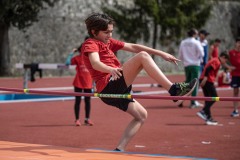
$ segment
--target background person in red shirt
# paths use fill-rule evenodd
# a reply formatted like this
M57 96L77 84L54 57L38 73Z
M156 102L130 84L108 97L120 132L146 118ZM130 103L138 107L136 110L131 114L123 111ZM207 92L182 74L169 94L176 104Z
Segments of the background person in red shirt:
M75 48L69 55L66 62L67 65L71 64L72 65L76 65L76 74L73 83L75 93L76 92L92 93L93 83L91 76L88 70L84 64L83 57L82 59L82 54L79 52L81 47L81 46L77 49ZM84 124L87 125L91 126L94 124L90 119L91 102L91 97L84 97L85 105L85 117ZM74 110L75 118L75 122L76 126L80 126L81 124L79 117L80 111L80 106L82 97L80 96L76 96L75 99ZM74 53L79 53L79 54L73 57Z
M203 91L205 97L218 97L216 89L214 85L215 79L220 68L220 66L226 63L229 57L228 54L223 52L218 58L213 58L206 64L202 73L200 77L200 86L202 87ZM205 101L205 103L204 107L201 111L197 112L197 115L204 120L205 120L207 125L217 125L218 123L217 121L213 120L211 113L211 108L215 101Z
M217 76L217 86L220 87L229 87L231 82L231 75L227 68L224 68L223 71L219 72Z
M231 86L233 89L233 95L234 97L238 97L239 95L240 79L240 37L239 37L236 39L235 48L229 51L229 56L231 65L235 68L231 70L232 77ZM235 101L233 102L234 110L231 115L233 117L237 117L239 116L238 107L239 104L238 101Z
M221 40L217 38L218 39L215 39L213 44L211 45L209 55L209 60L211 60L213 58L218 58L219 54L219 46L221 42Z

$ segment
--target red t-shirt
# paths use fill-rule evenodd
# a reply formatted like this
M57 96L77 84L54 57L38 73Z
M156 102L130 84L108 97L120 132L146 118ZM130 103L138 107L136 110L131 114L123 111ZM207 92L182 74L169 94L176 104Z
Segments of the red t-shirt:
M233 70L232 69L231 75L234 76L240 76L240 52L233 49L234 50L230 50L229 53L229 59L231 64L235 67L237 68Z
M74 57L71 60L71 65L76 65L76 74L73 82L73 86L84 89L91 89L92 87L92 79L90 74L88 70L84 64L83 58L82 57L84 56L78 55Z
M224 78L224 76L227 76L225 72L223 71L219 74L218 79L218 86L221 87L229 87L230 84L227 84L223 82ZM229 76L229 78L230 78L230 77Z
M213 46L212 55L211 53L212 57L213 58L217 58L218 56L219 50L217 46Z
M92 77L96 84L97 91L100 92L104 89L108 82L109 82L110 74L108 73L101 72L94 69L93 68L88 57L88 54L94 52L98 52L99 54L100 61L109 66L116 68L120 68L122 66L121 65L114 53L124 47L124 42L113 39L110 39L108 43L106 44L98 40L92 38L88 38L83 44L82 47L81 52L83 55L84 62L90 73Z
M211 70L210 71L207 78L207 81L210 82L214 83L215 81L215 79L217 75L219 69L221 65L220 60L217 58L212 58L205 66L203 71L200 77L201 80L204 78L206 70L210 65L213 69Z

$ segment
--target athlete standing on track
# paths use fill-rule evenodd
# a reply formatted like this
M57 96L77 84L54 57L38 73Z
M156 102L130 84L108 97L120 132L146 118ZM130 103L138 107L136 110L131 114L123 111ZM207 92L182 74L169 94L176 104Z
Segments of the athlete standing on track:
M239 95L240 79L240 37L236 39L235 49L229 51L230 61L231 64L234 68L231 73L232 75L231 87L233 88L233 95L234 97L238 97ZM234 109L234 110L231 115L233 117L237 117L239 116L238 107L239 104L236 100L234 103L233 101Z
M159 84L169 91L170 95L177 96L189 95L197 84L197 80L195 79L190 83L171 83L158 67L149 54L154 54L160 56L165 60L176 64L179 60L167 53L138 44L126 43L112 38L112 36L114 25L114 20L106 14L95 13L89 16L85 21L85 22L90 38L85 41L82 46L81 52L84 58L84 62L96 84L97 90L98 93L115 94L127 94L131 92L133 82L140 71L144 69L150 77L154 79ZM146 119L147 117L147 112L143 106L139 102L134 99L101 98L102 101L109 105L114 106L130 114L134 118L127 127L115 151L124 151L124 150L128 143L141 127ZM114 53L120 49L126 51L136 53L136 55L121 65Z
M73 83L75 93L76 92L83 93L81 92L88 93L92 93L93 83L91 76L84 64L82 54L78 51L80 51L81 46L77 49L73 49L73 50L69 55L67 59L66 64L67 65L71 64L72 65L76 65L76 74ZM84 124L87 125L92 126L94 123L90 120L91 102L91 97L84 97L85 105L85 117ZM81 123L79 117L80 112L81 96L76 96L75 99L74 109L75 119L75 125L77 126L81 126ZM79 53L79 54L73 57L74 53Z
M213 58L218 58L219 54L219 46L221 42L221 40L217 38L218 39L215 39L213 44L211 45L209 55L209 60Z

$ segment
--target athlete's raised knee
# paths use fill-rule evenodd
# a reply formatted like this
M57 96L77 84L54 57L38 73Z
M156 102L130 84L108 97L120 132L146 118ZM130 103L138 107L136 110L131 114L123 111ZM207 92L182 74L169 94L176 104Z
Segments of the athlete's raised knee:
M143 123L146 121L147 117L147 111L143 112L145 113L142 113L140 117L136 118L138 122L139 120L140 122Z
M152 57L145 51L141 51L137 54L140 56L147 57Z

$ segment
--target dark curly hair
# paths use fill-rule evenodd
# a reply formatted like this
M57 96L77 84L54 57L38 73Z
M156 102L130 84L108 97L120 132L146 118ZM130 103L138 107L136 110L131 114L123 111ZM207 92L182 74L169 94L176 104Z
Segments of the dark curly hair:
M86 18L85 22L88 32L88 33L90 37L94 37L93 33L94 34L98 34L100 30L101 31L104 31L108 29L108 25L111 24L115 25L115 22L109 15L105 14L98 13L94 13L92 14L87 18ZM94 33L91 32L94 31Z

